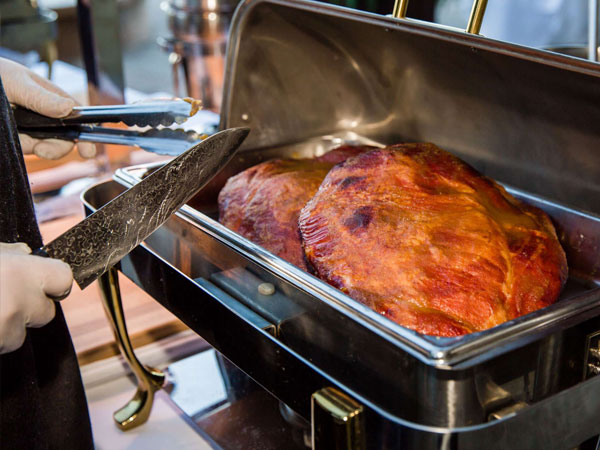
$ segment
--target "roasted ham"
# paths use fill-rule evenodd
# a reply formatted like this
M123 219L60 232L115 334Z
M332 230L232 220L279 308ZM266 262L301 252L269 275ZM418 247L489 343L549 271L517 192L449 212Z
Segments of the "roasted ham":
M280 159L267 161L250 168L229 179L219 195L219 221L227 227L304 270L306 269L298 227L298 216L301 209L312 197L329 171L334 165L362 152L374 148L366 146L341 146L319 157L311 159Z
M483 176L457 158L431 144L401 144L383 148L343 146L315 159L282 159L263 162L229 179L219 196L219 220L229 228L304 270L308 270L362 303L403 326L428 335L455 336L486 329L555 302L567 277L566 259L551 222L545 213L514 198L495 182Z
M454 336L486 329L548 305L556 301L567 276L566 258L550 220L543 211L516 200L495 182L481 175L459 159L431 144L403 144L363 153L331 169L315 195L302 210L299 220L305 255L311 269L320 277L357 300L401 325L428 335Z

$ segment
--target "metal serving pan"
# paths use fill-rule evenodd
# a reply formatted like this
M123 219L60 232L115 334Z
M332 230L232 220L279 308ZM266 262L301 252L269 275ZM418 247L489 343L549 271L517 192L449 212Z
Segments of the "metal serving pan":
M247 252L252 260L261 260L267 255L272 266L281 270L281 275L298 280L298 288L310 292L309 286L319 285L319 289L336 298L337 302L360 314L369 316L371 321L381 327L383 333L392 333L400 341L408 345L406 350L429 364L442 368L458 368L472 366L477 361L488 359L505 350L517 338L521 344L543 334L546 327L592 310L600 314L600 217L589 213L585 213L509 186L504 185L512 195L547 212L553 220L561 243L567 255L569 270L569 277L557 303L551 306L490 330L455 338L442 338L423 335L407 330L348 297L317 278L297 268L218 223L217 195L228 178L249 167L271 158L310 158L321 155L331 149L343 144L384 146L383 144L349 132L310 139L301 143L249 151L236 158L200 193L182 209L193 221L195 225L202 227L210 226L214 233L228 236L228 243L237 250ZM160 165L155 163L118 169L115 174L115 180L127 187L131 187Z
M594 375L594 349L600 345L600 293L599 286L600 210L600 66L416 22L409 22L303 0L251 0L241 3L234 18L229 44L221 127L248 125L253 130L238 157L199 195L122 262L121 270L259 383L305 419L311 418L310 394L332 385L363 405L368 448L404 447L409 448L569 448L600 432L600 377ZM458 338L430 338L402 328L331 287L216 223L216 196L227 177L255 163L278 156L310 156L338 143L366 139L385 144L407 141L431 141L463 158L483 173L511 186L511 193L547 211L555 223L568 257L571 277L559 303L494 328ZM115 182L95 187L86 193L89 211L136 181L155 166L137 166L120 171ZM257 285L270 281L277 289L273 297L258 294Z
M483 423L500 410L514 412L510 408L523 408L577 384L590 375L583 370L588 335L600 329L600 258L596 249L600 248L600 219L515 189L509 189L513 195L546 210L554 220L571 269L568 283L556 304L489 330L457 338L438 338L421 335L399 326L348 297L344 294L229 230L217 222L216 196L227 178L245 168L272 157L312 157L342 143L377 143L351 133L339 133L296 144L243 152L203 191L147 242L159 255L217 297L240 303L267 321L268 327L281 343L311 361L327 374L340 380L390 412L425 425L460 426ZM124 186L131 186L160 165L150 164L118 170L114 178ZM277 287L275 298L257 294L258 284L269 281ZM256 365L263 366L270 355L257 355L251 366L240 366L252 374ZM291 392L300 392L296 383L304 384L301 378L290 384ZM195 313L193 307L180 318Z

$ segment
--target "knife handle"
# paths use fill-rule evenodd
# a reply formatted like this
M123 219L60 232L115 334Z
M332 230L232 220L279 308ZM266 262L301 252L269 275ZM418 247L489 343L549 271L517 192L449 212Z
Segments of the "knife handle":
M54 301L59 301L63 300L70 294L71 290L71 288L69 288L64 294L56 296L49 294L45 294L48 298ZM50 258L49 254L46 251L44 247L39 247L41 248L34 249L31 254L35 256L38 256L46 258Z

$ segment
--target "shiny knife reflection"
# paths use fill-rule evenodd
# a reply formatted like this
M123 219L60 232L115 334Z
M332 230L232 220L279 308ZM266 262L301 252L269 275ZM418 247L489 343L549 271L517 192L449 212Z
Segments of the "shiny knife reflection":
M34 254L53 257L64 261L71 266L75 281L83 289L119 261L161 225L199 190L209 182L231 159L250 131L246 128L234 128L222 131L193 146L189 150L154 172L45 246L36 250Z

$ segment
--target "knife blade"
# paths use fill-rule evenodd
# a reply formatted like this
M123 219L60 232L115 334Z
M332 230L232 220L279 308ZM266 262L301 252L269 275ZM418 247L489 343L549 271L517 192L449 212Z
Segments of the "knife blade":
M32 252L37 255L61 259L70 265L76 282L83 289L119 261L161 225L200 189L208 183L231 159L249 132L249 128L232 128L218 133L195 145L185 152L148 176L51 242Z

